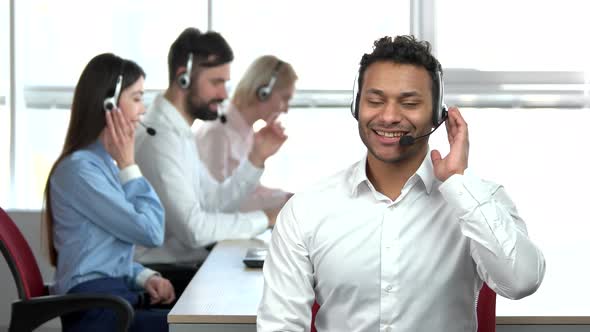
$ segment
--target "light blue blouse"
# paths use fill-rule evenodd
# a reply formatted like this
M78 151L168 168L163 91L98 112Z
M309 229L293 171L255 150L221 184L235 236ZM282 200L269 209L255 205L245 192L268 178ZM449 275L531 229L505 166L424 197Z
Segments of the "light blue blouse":
M164 238L164 209L156 193L135 165L131 166L120 172L115 163L99 140L86 148L75 152L59 163L50 179L50 190L54 224L53 225L54 245L59 254L52 293L63 294L76 285L94 279L108 277L124 277L132 289L142 284L145 280L140 281L140 275L145 275L143 266L133 261L135 243L148 247L161 246Z

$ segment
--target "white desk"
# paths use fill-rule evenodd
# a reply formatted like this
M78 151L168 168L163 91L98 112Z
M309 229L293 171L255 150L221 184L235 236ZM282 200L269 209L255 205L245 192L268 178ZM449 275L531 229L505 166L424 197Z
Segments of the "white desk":
M262 269L247 268L241 261L249 247L266 247L269 234L264 234L263 239L222 241L217 244L197 273L168 316L171 332L197 331L202 332L256 332L256 316L258 305L262 295L263 285ZM498 331L506 332L545 331L590 331L590 317L583 316L571 317L506 317L498 316L497 321Z
M198 331L240 332L245 331L256 331L256 315L263 288L263 278L261 269L247 268L241 261L249 247L266 247L266 242L255 238L255 240L240 240L222 241L217 244L168 315L168 321L170 325L170 331L195 331L198 325Z

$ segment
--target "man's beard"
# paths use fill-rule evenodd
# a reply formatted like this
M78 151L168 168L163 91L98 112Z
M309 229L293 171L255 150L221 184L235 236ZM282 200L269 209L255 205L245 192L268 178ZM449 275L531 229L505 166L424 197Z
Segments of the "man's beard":
M210 106L216 104L221 104L223 101L223 99L212 99L206 102L200 100L196 103L191 102L191 96L189 95L186 102L186 108L190 116L194 119L199 119L205 121L210 121L218 119L218 112L211 110Z

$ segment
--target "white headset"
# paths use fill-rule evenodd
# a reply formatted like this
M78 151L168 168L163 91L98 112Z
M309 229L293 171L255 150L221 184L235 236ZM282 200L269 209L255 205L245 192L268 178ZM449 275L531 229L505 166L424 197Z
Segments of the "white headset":
M283 63L280 59L272 70L271 77L268 83L261 86L256 90L256 94L259 101L263 102L269 99L277 79L277 77Z
M188 89L190 87L191 81L192 66L193 60L193 53L189 53L186 67L186 71L185 71L178 76L177 81L180 87L184 89Z
M123 75L121 73L117 78L115 90L114 95L110 97L105 98L103 102L103 106L105 111L110 111L114 110L117 106L123 79Z

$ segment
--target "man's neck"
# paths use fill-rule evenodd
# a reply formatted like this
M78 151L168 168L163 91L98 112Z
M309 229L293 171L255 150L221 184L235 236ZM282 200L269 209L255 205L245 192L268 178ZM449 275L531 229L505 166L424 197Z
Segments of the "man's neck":
M422 163L427 153L427 147L425 146L423 151L418 152L415 156L412 156L408 159L402 161L389 163L376 159L370 152L368 153L366 169L367 169L367 177L379 192L385 195L393 201L401 194L401 190L411 176L416 173L416 172Z
M184 91L179 91L173 87L169 87L164 94L164 98L170 102L188 124L190 127L194 123L194 119L188 113L186 109L186 96Z

